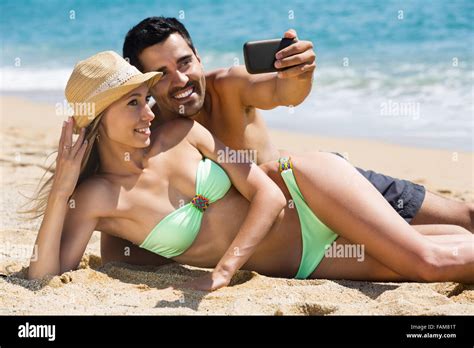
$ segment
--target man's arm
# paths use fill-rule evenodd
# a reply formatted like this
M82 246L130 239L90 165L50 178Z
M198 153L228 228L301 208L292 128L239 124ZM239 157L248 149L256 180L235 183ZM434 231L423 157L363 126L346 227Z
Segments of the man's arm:
M275 67L280 68L288 68L277 73L257 74L253 75L248 73L244 66L239 66L230 68L222 82L226 81L228 86L239 93L243 106L250 106L262 109L272 109L278 106L295 106L303 102L311 90L313 73L316 67L315 55L311 41L297 41L297 42L280 51L276 55ZM286 38L296 38L296 31L289 29L284 36Z

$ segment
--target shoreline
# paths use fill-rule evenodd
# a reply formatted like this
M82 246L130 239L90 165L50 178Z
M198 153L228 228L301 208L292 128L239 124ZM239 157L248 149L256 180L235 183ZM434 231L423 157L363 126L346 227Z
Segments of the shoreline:
M337 126L335 129L333 124L329 127L324 126L326 132L318 127L325 123L320 118L306 127L303 120L307 118L308 109L312 101L308 99L307 104L304 103L296 108L295 114L289 116L284 107L279 107L273 110L260 110L269 129L279 131L319 137L336 139L341 140L369 140L386 144L420 149L433 150L440 150L469 153L474 151L474 142L467 144L460 142L449 143L444 135L435 144L432 136L423 137L407 136L403 136L395 138L393 134L384 137L377 135L369 135L359 129L346 136ZM30 91L0 91L0 101L13 102L18 103L22 102L33 103L39 105L53 107L62 107L66 102L64 96L64 91L60 90L35 90ZM295 124L287 125L286 123L287 117L295 120ZM346 125L348 127L354 127L354 123ZM60 106L56 106L59 102Z

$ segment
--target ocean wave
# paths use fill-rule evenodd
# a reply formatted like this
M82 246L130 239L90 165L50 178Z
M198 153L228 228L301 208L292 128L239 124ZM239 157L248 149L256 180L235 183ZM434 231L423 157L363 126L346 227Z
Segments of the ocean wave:
M5 92L17 92L40 91L55 91L64 89L71 73L72 69L63 68L53 69L37 69L18 67L2 67L0 70L0 91Z
M380 89L403 89L411 86L426 90L430 88L434 90L440 86L444 86L465 91L470 91L474 70L466 68L467 64L463 61L456 67L445 64L430 65L424 64L378 65L367 66L363 68L357 67L346 67L324 62L318 64L314 79L317 86L338 90L347 89L364 90L365 92L380 91ZM0 91L54 90L63 89L72 70L72 66L66 67L61 66L56 68L46 67L31 68L5 66L0 68ZM217 53L202 55L202 61L206 70L243 64L243 57L235 52Z

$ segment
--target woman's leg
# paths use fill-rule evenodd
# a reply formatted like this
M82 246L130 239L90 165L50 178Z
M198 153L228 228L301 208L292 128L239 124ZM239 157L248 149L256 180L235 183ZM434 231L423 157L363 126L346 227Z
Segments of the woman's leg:
M330 253L326 249L326 255L315 270L309 277L312 279L324 279L341 280L339 279L362 281L406 281L407 277L401 275L395 272L368 254L364 248L361 256L357 253L349 255L338 255L336 251ZM343 237L339 237L330 248L334 250L341 248L344 249L348 247L348 250L360 250L360 245L356 245Z
M474 203L464 202L449 198L447 198L426 190L424 199L418 211L411 221L410 225L441 224L457 225L463 227L472 233L474 233ZM320 154L320 151L309 151L300 155L305 158ZM289 156L289 152L283 152L285 156ZM366 171L359 168L358 170ZM366 180L370 180L366 176ZM378 175L384 175L379 173Z
M458 225L450 224L420 224L415 225L411 224L413 228L414 228L420 233L424 235L458 235L469 236L473 237L472 233L466 229Z
M330 248L335 252L326 252L326 255L316 269L309 278L316 279L340 279L374 281L406 281L410 279L397 273L392 270L365 252L363 248L340 236ZM460 243L474 243L474 238L470 232L456 225L415 225L415 230L423 234L434 242L446 246L450 246L455 253ZM349 251L339 256L336 251L339 249ZM449 233L447 234L441 234L440 232Z
M308 159L297 157L292 158L296 180L301 191L311 209L325 224L345 239L364 246L366 252L385 266L407 279L421 281L451 281L474 282L474 251L462 242L455 255L449 247L443 246L423 236L398 215L374 187L353 167L345 160L328 153L321 153Z

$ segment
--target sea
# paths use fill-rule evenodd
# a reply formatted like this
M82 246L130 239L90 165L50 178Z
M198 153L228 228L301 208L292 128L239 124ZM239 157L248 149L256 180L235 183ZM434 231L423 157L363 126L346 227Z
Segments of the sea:
M317 66L310 95L299 106L278 108L262 112L267 124L274 128L327 136L377 139L396 144L473 152L474 118L473 100L474 26L474 0L257 0L173 0L114 1L110 0L0 0L0 95L13 95L44 102L63 102L64 88L74 65L78 61L103 50L114 50L121 54L124 36L130 28L146 17L162 15L179 19L187 28L207 70L244 64L242 46L247 41L280 38L287 29L295 28L299 39L312 41L317 57Z

